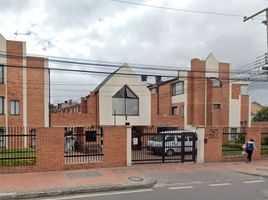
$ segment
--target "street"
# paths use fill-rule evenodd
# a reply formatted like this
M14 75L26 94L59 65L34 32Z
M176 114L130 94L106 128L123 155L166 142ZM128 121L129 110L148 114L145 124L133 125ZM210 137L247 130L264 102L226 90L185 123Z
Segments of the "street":
M160 181L155 187L147 189L134 190L109 192L85 194L55 197L48 198L44 198L41 200L63 200L67 199L84 200L123 200L127 199L130 200L134 199L147 200L159 200L168 199L173 200L177 199L190 200L198 199L203 200L224 200L228 199L239 200L253 200L268 199L268 180L260 177L245 175L242 174L224 171L224 173L219 173L219 175L216 179L214 175L209 176L205 179L206 174L203 176L195 174L193 179L187 181L183 180L177 181L177 183L168 184ZM225 173L226 177L225 179L222 175Z

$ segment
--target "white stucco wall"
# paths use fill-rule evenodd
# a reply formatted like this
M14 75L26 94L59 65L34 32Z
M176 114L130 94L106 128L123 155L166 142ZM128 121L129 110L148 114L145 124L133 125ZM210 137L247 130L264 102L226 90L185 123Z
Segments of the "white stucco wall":
M213 54L212 53L207 57L206 62L206 68L207 74L206 72L206 77L219 77L219 67L218 62Z
M99 93L99 117L100 125L125 125L126 122L129 122L131 126L135 126L151 125L151 95L150 91L147 87L145 82L142 82L140 76L134 76L118 75L114 74L105 84L105 85L100 88ZM139 98L139 116L127 116L127 120L125 116L113 116L112 107L112 96L120 90L124 85L128 85L128 86ZM128 67L122 67L117 73L136 74Z
M7 42L6 44L6 40L0 33L0 48L1 54L5 55L6 53L6 48ZM8 68L4 67L4 84L6 85L5 90L5 97L7 100L7 69ZM7 64L7 60L5 56L0 56L0 64L8 65ZM7 128L8 124L8 115L5 115L5 125ZM5 114L7 110L7 102L5 99L4 108ZM8 143L7 139L6 142L7 143Z
M232 127L240 127L241 115L240 117L241 113L241 100L240 98L238 99L230 99L229 114L229 126Z

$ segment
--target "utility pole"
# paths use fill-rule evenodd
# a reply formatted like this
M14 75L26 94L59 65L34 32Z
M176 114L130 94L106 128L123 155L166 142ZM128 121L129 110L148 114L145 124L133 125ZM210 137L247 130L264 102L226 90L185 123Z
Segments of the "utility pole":
M243 22L245 22L249 20L250 19L252 19L256 16L264 12L266 12L266 20L261 23L264 23L266 25L267 37L267 53L268 51L268 22L267 24L268 20L268 7L256 13L249 17L247 17L245 16L243 20Z
M243 22L245 22L249 20L249 19L253 19L256 16L264 12L266 13L266 20L261 23L264 23L266 26L267 42L267 50L265 54L265 63L263 67L262 66L262 70L265 71L263 72L267 74L268 70L268 56L267 58L268 54L268 7L256 13L249 17L247 17L245 16L243 20Z

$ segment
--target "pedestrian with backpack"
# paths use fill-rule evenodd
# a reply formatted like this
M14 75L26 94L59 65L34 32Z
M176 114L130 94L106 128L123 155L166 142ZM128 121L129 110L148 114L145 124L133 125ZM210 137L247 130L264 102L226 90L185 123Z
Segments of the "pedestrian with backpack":
M250 139L246 144L246 148L247 158L247 162L249 162L250 164L252 157L253 151L256 150L256 147L253 139Z

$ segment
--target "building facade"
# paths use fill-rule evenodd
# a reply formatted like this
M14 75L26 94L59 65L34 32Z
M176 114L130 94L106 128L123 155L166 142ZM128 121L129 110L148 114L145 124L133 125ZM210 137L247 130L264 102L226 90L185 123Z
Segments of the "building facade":
M87 96L81 99L80 110L81 113L70 114L72 113L51 113L52 126L74 126L103 125L108 125L115 126L113 125L150 126L151 124L151 94L146 82L142 82L140 77L136 75L134 71L126 64L108 76L98 87Z
M40 57L26 56L26 42L7 40L0 34L0 87L0 127L48 127L49 125L49 76L47 67L48 63L46 59Z
M250 126L250 113L251 108L250 99L247 90L249 83L244 81L234 81L233 77L231 77L230 68L230 64L226 63L218 62L214 55L210 54L205 60L195 59L191 60L191 71L180 71L177 78L165 82L161 82L154 84L149 87L152 95L152 125L158 126L156 125L177 126L183 128L195 126L203 127L212 126L239 127L242 125L246 126Z

